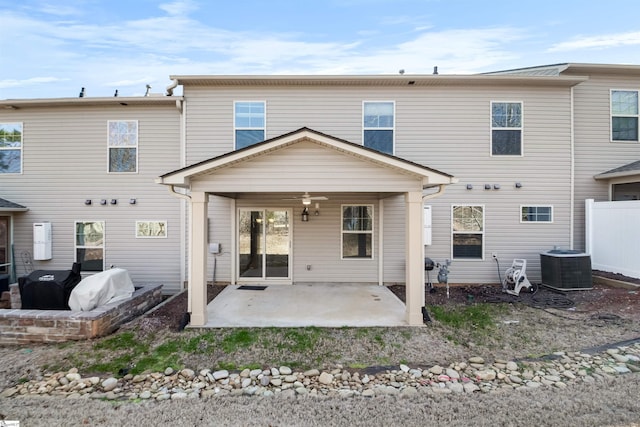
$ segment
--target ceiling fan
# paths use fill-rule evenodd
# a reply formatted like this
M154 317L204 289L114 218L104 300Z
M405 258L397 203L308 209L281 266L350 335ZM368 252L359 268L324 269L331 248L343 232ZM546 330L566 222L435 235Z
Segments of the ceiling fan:
M328 198L324 196L311 196L306 191L303 195L295 197L287 198L282 199L285 200L302 200L303 205L310 205L312 200L328 200Z

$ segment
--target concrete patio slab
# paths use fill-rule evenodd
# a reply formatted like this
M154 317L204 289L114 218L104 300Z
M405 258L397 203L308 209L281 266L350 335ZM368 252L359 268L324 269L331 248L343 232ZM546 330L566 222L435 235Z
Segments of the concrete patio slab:
M208 321L206 327L304 327L308 326L329 327L340 327L407 326L405 319L405 305L387 287L370 284L316 283L312 284L280 285L258 285L241 287L234 285L227 286L207 307ZM257 290L258 286L266 286L265 290Z

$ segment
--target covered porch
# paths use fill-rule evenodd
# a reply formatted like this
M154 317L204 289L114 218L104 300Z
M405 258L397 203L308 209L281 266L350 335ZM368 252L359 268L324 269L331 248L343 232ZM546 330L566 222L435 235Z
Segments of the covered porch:
M402 262L406 296L403 321L406 326L423 324L422 308L424 304L423 227L423 198L426 190L432 197L441 193L446 185L457 181L450 175L306 128L302 129L171 172L160 177L156 182L167 186L174 195L186 199L189 207L188 289L191 326L208 326L212 314L207 306L206 287L209 270L208 255L210 250L208 226L217 221L226 221L229 227L230 271L228 281L234 285L268 285L289 284L287 292L302 292L303 287L326 281L332 286L332 293L339 295L348 288L340 288L340 284L351 283L355 286L384 285L383 242L384 218L391 218L393 214L383 215L383 201L391 197L401 201L400 219L404 248L400 254L393 254ZM283 231L279 248L289 248L285 255L271 256L279 262L269 270L268 243L268 227L278 223ZM228 200L229 206L224 218L210 216L209 203L212 196ZM314 218L317 200L322 202L322 221L307 222L304 212ZM309 261L311 254L325 257L324 269L315 270ZM366 313L359 314L355 305L343 309L352 312L353 317L368 317ZM218 308L215 315L223 316L233 308ZM249 265L246 257L253 259L258 253L260 262ZM380 304L392 311L392 302ZM328 263L334 256L335 268ZM397 304L403 304L392 295ZM316 303L322 305L321 297Z
M229 285L213 300L207 306L207 327L217 328L224 327L305 327L309 326L324 327L383 327L406 326L405 315L405 305L387 287L375 284L349 283L306 283L293 286L247 285Z

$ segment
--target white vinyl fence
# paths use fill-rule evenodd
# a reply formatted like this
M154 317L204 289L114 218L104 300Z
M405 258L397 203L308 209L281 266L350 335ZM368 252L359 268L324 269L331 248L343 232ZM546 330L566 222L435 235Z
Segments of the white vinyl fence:
M596 202L592 199L586 199L585 207L586 252L590 254L593 269L622 274L629 277L640 278L640 201L628 201Z

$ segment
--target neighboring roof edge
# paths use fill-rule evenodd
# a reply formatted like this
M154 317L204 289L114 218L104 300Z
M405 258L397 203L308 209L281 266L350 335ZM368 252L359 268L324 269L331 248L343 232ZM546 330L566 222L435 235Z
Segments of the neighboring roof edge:
M614 178L626 177L629 176L640 175L640 160L630 163L610 170L593 176L595 180L606 180Z
M549 76L514 75L506 74L502 75L480 74L459 75L433 74L404 74L402 75L174 75L170 76L175 85L190 86L281 86L288 85L311 86L317 85L332 86L413 86L455 86L466 85L477 86L497 84L504 85L522 85L539 86L544 85L567 86L573 86L582 82L587 79L579 76L563 76L559 75Z
M448 178L451 184L457 182L457 179L452 175L399 157L388 154L339 138L311 129L307 127L303 127L298 129L244 148L226 153L164 174L157 178L155 182L159 184L185 186L186 182L181 183L177 182L168 182L167 178L178 175L182 175L186 178L185 172L194 171L194 175L203 171L208 164L218 163L227 159L231 162L239 160L250 154L256 155L268 151L270 145L274 145L278 141L284 141L299 134L309 133L318 137L339 143L351 149L350 152L362 155L372 160L376 158L385 159L387 163L398 162L406 167L405 169L417 168L419 170L430 173L438 174Z
M162 95L162 96L119 97L105 97L61 98L12 99L8 99L0 100L0 109L14 110L23 108L36 107L59 106L93 106L118 105L122 106L135 105L171 104L184 99L180 96L171 97Z
M630 75L633 76L640 76L640 64L609 64L587 63L568 63L566 68L562 72L563 75L574 75L578 74L582 75L599 74Z
M0 198L0 212L22 212L30 210L26 207L21 205L2 198Z
M499 75L526 76L549 76L588 75L596 73L601 74L615 74L640 75L640 65L626 64L583 63L559 63L557 64L552 64L512 69L482 73L482 75L491 75L495 76Z
M480 74L482 75L511 75L534 76L560 76L563 71L566 70L569 65L568 63L559 63L555 64L543 65L519 68L513 69L501 70L490 72Z

